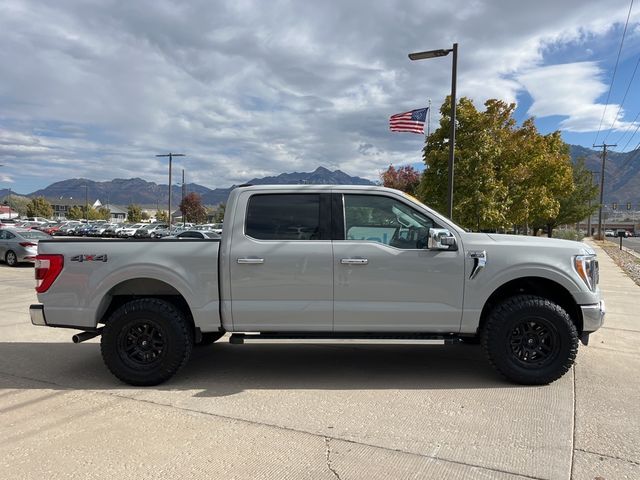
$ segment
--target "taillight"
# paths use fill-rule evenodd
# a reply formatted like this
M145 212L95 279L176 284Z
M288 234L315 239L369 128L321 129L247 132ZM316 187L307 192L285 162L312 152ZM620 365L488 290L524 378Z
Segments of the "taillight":
M62 270L64 264L63 255L55 254L40 254L36 256L35 267L36 289L36 293L43 293L47 291L56 279Z
M37 246L37 244L32 242L20 242L19 245L23 247L33 247Z

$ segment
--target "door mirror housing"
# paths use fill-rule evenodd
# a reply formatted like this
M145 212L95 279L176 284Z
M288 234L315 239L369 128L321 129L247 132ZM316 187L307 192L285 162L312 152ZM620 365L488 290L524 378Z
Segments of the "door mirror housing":
M449 230L440 228L429 228L429 234L427 248L430 250L444 250L453 251L457 250L457 243L455 237L451 234Z

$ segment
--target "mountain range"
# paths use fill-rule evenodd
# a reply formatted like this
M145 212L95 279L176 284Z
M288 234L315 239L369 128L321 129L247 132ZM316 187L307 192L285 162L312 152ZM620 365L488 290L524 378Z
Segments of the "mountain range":
M640 148L636 150L624 153L608 150L605 164L604 203L610 203L617 202L623 204L631 202L635 209L640 208ZM599 185L602 163L602 152L579 146L571 145L570 150L571 156L574 161L581 157L585 159L586 168L594 173L594 183Z
M24 195L28 197L44 196L49 199L62 198L99 199L103 204L128 205L133 203L148 206L163 205L168 202L168 185L145 181L141 178L121 179L99 182L80 178L60 181L52 184L45 188ZM630 201L636 208L640 208L640 148L634 151L623 153L608 150L605 168L605 203L618 202L622 204ZM330 184L345 185L349 184L364 185L373 185L370 180L346 174L340 170L331 171L323 167L319 167L312 172L301 172L285 173L275 176L251 179L247 183L256 185L269 184ZM599 183L602 158L602 152L579 146L570 145L570 154L574 162L580 157L584 158L586 167L594 173L594 183ZM194 192L200 195L204 205L215 205L226 202L228 195L235 186L212 189L192 183L185 185L186 192ZM181 187L173 185L172 195L175 200L181 198ZM13 192L5 189L0 191L0 199Z
M164 205L168 202L168 185L148 182L140 178L124 179L116 179L109 181L98 182L80 178L60 181L52 184L43 189L23 195L29 197L43 196L48 199L80 199L83 204L86 197L92 204L96 198L104 204L123 205L136 204L149 206ZM318 167L314 172L301 172L285 173L275 176L251 179L247 183L255 185L274 184L326 184L349 185L374 185L371 181L355 176L351 176L339 170L331 171L323 167ZM200 194L203 205L216 205L226 202L228 195L234 187L212 189L191 182L191 184L185 184L185 191L189 193L194 192ZM172 194L176 208L182 193L182 187L173 185ZM15 193L5 189L0 191L0 199L10 193Z

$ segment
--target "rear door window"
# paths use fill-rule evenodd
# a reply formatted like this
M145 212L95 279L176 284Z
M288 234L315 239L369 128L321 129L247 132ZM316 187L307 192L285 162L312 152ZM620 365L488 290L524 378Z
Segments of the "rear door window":
M264 240L320 240L328 237L328 222L321 222L321 205L326 197L327 211L331 196L317 193L303 194L256 194L250 198L247 209L245 233L252 238ZM327 232L323 227L323 223L327 223Z

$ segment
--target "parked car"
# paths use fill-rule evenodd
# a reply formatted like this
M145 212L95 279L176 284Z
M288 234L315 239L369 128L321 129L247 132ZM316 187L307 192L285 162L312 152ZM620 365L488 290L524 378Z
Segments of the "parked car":
M72 221L74 222L69 222L61 226L59 230L53 234L55 235L68 236L76 235L77 231L85 225L81 222L77 221Z
M98 223L93 226L89 233L89 236L97 237L101 237L107 229L111 227L111 224L107 223Z
M1 218L0 219L0 228L9 227L14 227L17 225L17 221L15 219Z
M89 231L93 228L93 224L87 223L81 226L75 230L75 235L78 236L88 236Z
M7 227L0 230L0 258L9 266L13 267L22 262L35 262L39 240L51 239L51 236L43 232L36 230L30 230Z
M158 229L150 233L150 238L165 238L170 236L172 237L180 233L185 231L186 229L181 226L177 226L175 227L162 229Z
M198 226L199 231L200 230L208 230L213 231L219 234L221 234L223 230L223 223L211 223L209 224L203 224Z
M134 234L134 238L151 238L151 235L158 230L166 229L170 226L168 224L160 223L156 223L154 224L148 224L143 227L139 228Z
M54 235L58 232L62 225L63 224L57 223L53 224L49 224L38 229L49 235Z
M196 238L197 239L221 239L221 235L211 230L186 230L174 235L163 237L169 239L175 238L180 239Z
M103 231L101 236L104 237L109 238L113 238L117 237L117 233L118 229L122 228L122 224L109 224Z
M133 237L136 231L141 228L148 224L141 223L138 223L134 224L129 224L120 229L118 233L118 236L122 238L128 238Z
M606 229L605 232L605 236L608 237L613 237L615 236L615 232L614 231L610 229Z

